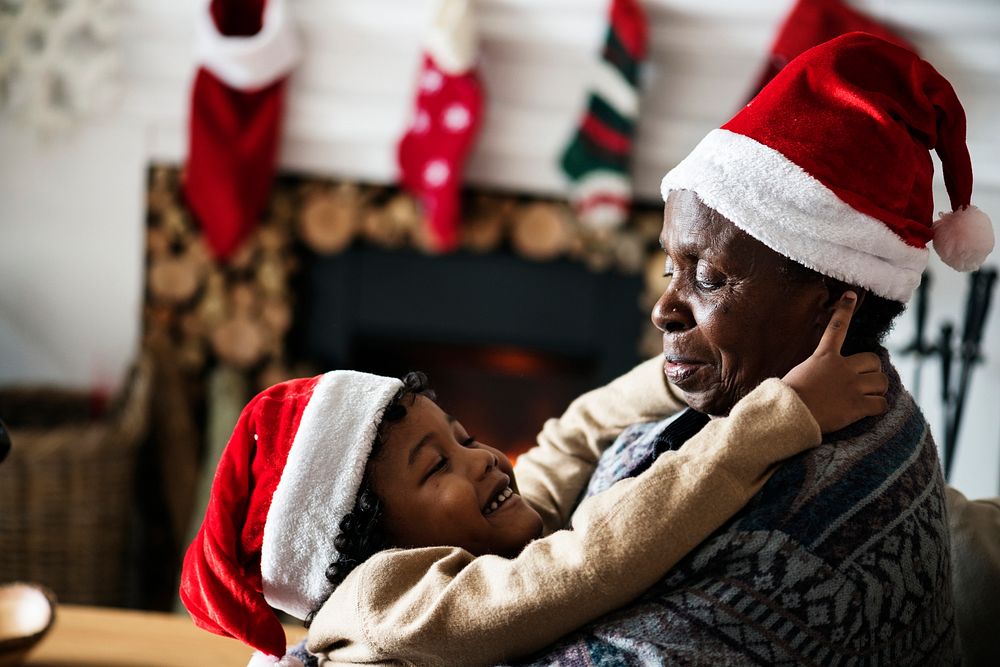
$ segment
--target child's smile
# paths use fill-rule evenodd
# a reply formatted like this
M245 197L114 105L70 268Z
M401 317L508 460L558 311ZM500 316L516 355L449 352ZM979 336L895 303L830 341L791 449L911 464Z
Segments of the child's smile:
M432 401L417 395L407 409L406 417L386 431L384 448L369 463L373 488L384 505L383 528L391 544L398 547L457 546L476 554L514 555L541 533L541 518L519 496L510 461L500 451L475 441L458 421L447 415Z

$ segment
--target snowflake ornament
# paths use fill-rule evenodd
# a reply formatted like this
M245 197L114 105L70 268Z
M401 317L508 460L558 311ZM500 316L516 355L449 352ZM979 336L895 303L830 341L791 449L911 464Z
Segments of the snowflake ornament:
M117 49L120 7L120 0L0 0L0 109L14 114L43 133L70 128L81 118L108 107L118 91L121 65Z

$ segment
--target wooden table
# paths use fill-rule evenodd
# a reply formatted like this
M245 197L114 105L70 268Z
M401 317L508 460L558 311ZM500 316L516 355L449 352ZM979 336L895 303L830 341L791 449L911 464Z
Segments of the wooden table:
M252 651L240 641L215 635L196 627L187 615L182 615L67 605L59 605L54 627L26 658L25 666L41 667L188 667L195 666L218 667L245 667ZM306 634L303 627L285 626L288 644L298 643Z

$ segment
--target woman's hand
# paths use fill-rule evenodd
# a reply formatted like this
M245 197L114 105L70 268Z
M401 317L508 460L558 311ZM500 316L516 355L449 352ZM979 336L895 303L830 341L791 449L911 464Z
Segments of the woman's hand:
M880 358L872 353L860 353L843 358L841 351L858 297L854 292L848 291L841 297L816 349L810 357L787 373L782 380L794 389L810 411L824 434L836 431L862 418L881 414L887 411L888 405L884 397L888 387L888 378L881 370Z

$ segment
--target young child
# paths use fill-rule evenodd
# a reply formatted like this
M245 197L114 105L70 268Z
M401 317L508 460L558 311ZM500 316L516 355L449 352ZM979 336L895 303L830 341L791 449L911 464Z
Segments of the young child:
M572 528L538 539L544 528L568 516L611 430L636 416L654 418L678 406L663 388L657 412L646 400L634 415L624 402L594 422L586 395L568 409L563 431L527 455L516 482L509 460L500 452L479 442L428 397L420 376L410 375L406 382L345 370L277 385L256 396L244 410L218 468L204 525L186 554L180 595L198 626L240 639L259 650L250 664L299 664L285 653L284 632L269 605L304 619L317 610L307 644L323 663L488 664L526 654L636 597L735 513L758 491L780 461L819 444L821 435L883 410L886 380L874 355L839 356L855 300L841 300L814 355L780 380L768 380L743 399L727 417L714 420L676 452L665 452L649 470L581 503L573 515ZM666 385L661 378L650 384L653 359L599 392Z

